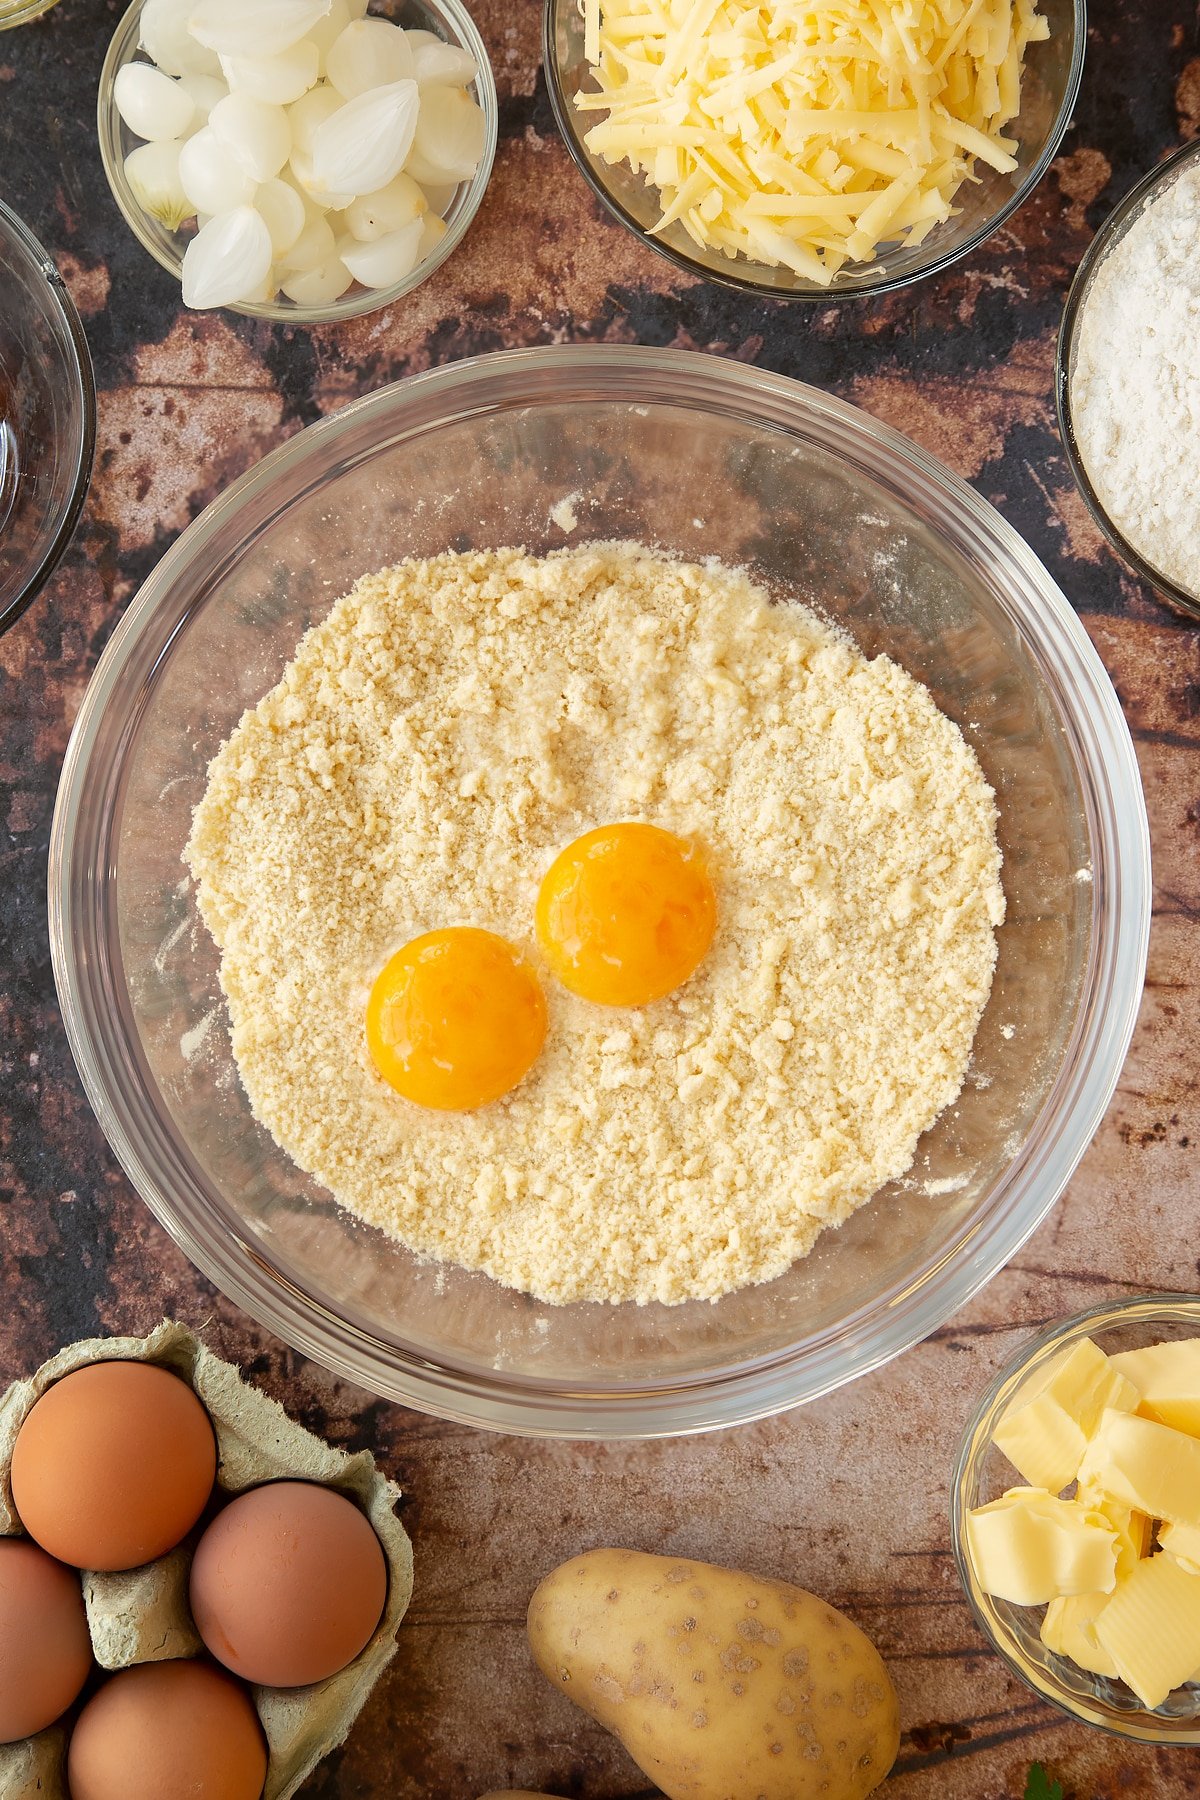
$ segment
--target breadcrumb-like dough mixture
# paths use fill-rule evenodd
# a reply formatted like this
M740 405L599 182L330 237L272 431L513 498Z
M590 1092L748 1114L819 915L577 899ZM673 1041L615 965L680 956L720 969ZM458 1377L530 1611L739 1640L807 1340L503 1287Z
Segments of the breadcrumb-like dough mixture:
M718 565L690 566L628 544L591 546L540 558L512 549L414 560L362 579L302 641L278 685L242 721L215 758L186 851L202 915L219 947L236 1061L254 1112L282 1148L348 1209L426 1256L448 1260L551 1302L709 1299L776 1276L912 1162L918 1138L959 1092L991 982L1004 906L993 794L970 747L925 689L885 656L870 660L800 605L775 605L743 575ZM544 971L550 1026L544 1055L504 1100L468 1115L428 1112L397 1097L372 1070L365 1047L364 1010L371 979L391 953L416 934L453 923L483 926L530 947L538 883L557 852L585 829L637 818L704 840L718 890L718 936L703 966L677 993L641 1009L605 1009L566 992Z

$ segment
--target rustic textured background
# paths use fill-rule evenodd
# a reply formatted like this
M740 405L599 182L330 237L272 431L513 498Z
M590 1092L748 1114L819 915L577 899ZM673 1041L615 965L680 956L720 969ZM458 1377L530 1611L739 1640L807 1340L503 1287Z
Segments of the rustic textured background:
M542 1683L527 1656L521 1622L532 1585L558 1559L603 1541L717 1557L800 1580L852 1611L891 1661L907 1730L889 1794L908 1800L1020 1800L1030 1760L1043 1759L1074 1800L1183 1800L1200 1792L1200 1752L1157 1752L1092 1735L1037 1703L987 1651L969 1619L948 1554L947 1473L971 1399L1030 1326L1114 1293L1200 1289L1196 1196L1200 867L1200 633L1127 575L1090 524L1059 451L1050 404L1054 335L1069 277L1108 206L1167 149L1200 132L1200 14L1185 0L1095 0L1081 109L1049 177L1019 215L964 266L886 299L797 312L688 283L600 214L556 138L539 72L537 0L477 0L502 95L502 142L493 185L465 246L409 303L342 328L312 332L181 312L178 291L128 234L105 187L94 138L94 83L118 10L97 0L65 0L41 22L0 36L0 189L58 257L87 325L100 386L99 451L86 521L47 592L0 644L0 1381L15 1377L73 1337L144 1329L166 1312L189 1320L309 1424L345 1446L370 1445L405 1487L419 1583L396 1664L347 1745L304 1790L314 1800L465 1800L510 1781L592 1800L632 1800L647 1785L613 1742ZM1124 700L1144 774L1156 854L1155 921L1143 1022L1109 1119L1052 1219L971 1309L899 1363L789 1419L692 1443L595 1449L490 1438L389 1408L297 1358L220 1298L183 1260L120 1176L80 1092L55 1006L45 922L45 857L58 767L85 682L126 601L177 533L232 478L287 435L368 388L472 351L560 340L642 341L732 355L827 387L911 434L979 487L1029 539L1078 608Z

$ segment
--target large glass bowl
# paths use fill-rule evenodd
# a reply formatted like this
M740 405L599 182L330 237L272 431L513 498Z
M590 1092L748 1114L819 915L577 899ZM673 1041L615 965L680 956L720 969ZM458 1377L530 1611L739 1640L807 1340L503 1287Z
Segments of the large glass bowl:
M480 208L491 174L498 141L498 96L486 48L463 0L390 0L373 11L405 27L424 30L472 53L480 74L469 90L483 111L486 134L484 152L473 178L458 184L443 211L448 230L434 250L403 280L385 288L369 289L355 283L338 300L319 306L301 306L279 293L271 302L239 302L223 310L258 318L296 324L328 323L361 316L397 303L423 283L456 251ZM131 132L116 108L115 84L118 73L128 63L147 59L138 51L143 0L133 0L117 27L104 60L98 85L97 126L101 159L111 191L127 224L149 254L180 283L183 258L193 227L174 232L143 208L126 175L125 158L142 141Z
M50 925L60 999L79 1069L107 1137L138 1190L191 1257L235 1300L290 1344L388 1398L481 1426L573 1438L663 1435L730 1425L796 1405L881 1363L937 1327L1008 1259L1051 1207L1101 1121L1128 1045L1144 973L1150 894L1146 818L1131 741L1109 679L1069 605L1025 544L980 498L907 440L823 393L724 359L649 349L548 347L460 362L374 393L290 440L217 500L166 555L128 609L86 693L66 758L50 849ZM299 637L358 576L406 555L520 543L537 552L563 544L568 495L578 522L573 538L639 538L684 554L744 564L780 595L802 595L848 628L868 652L887 651L921 679L970 737L1000 798L1007 907L995 983L964 1094L925 1137L911 1177L892 1184L781 1279L707 1304L554 1308L457 1269L425 1263L340 1211L254 1123L230 1058L213 944L199 922L179 858L212 754L290 660Z
M75 530L88 492L94 455L96 406L92 364L83 327L65 284L47 251L13 212L0 201L0 632L13 622L33 600L65 552Z
M1018 1606L987 1594L978 1582L967 1549L966 1516L971 1509L990 1502L1022 1480L992 1440L1003 1413L1051 1361L1089 1337L1109 1356L1156 1343L1200 1336L1200 1296L1161 1293L1110 1302L1051 1325L1021 1345L988 1388L966 1430L952 1485L951 1516L954 1552L959 1575L977 1624L1008 1665L1033 1691L1073 1717L1119 1736L1161 1745L1200 1745L1200 1681L1175 1690L1159 1709L1150 1711L1122 1681L1097 1676L1046 1648L1039 1637L1045 1607Z
M973 251L1014 213L1046 173L1069 125L1079 89L1086 45L1086 0L1041 0L1039 8L1051 25L1050 38L1028 46L1019 115L1004 131L1018 142L1016 171L1005 174L978 164L975 181L963 184L955 198L956 214L914 247L884 244L871 264L846 264L827 287L788 270L742 257L730 258L717 248L703 252L677 220L660 233L653 230L661 214L658 191L626 164L611 165L587 146L583 137L605 113L578 111L573 96L593 85L584 51L584 20L581 0L544 0L543 55L549 93L556 121L575 163L607 210L645 243L687 273L737 289L781 299L827 302L832 298L886 292L942 270Z

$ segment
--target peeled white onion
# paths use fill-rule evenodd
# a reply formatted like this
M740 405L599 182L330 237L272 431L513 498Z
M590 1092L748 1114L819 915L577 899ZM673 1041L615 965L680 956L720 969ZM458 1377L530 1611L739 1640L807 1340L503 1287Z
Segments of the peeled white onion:
M443 218L431 210L422 218L422 233L418 245L418 262L424 262L433 252L447 234L448 228Z
M418 265L422 223L418 218L400 229L367 243L360 242L348 236L338 244L341 259L355 278L365 286L376 288L388 287L405 280Z
M188 29L188 20L194 0L145 0L139 19L139 43L159 69L169 75L178 76L187 73L219 74L219 65L215 54L192 37Z
M316 46L307 38L277 54L249 56L222 56L221 64L231 91L274 106L287 106L300 99L318 80L319 56Z
M415 82L407 78L369 91L349 101L317 128L313 142L314 177L320 186L355 196L370 193L386 185L400 172L411 149L418 124L420 94ZM456 90L430 89L431 94L454 94Z
M333 191L317 180L312 155L294 149L288 165L289 174L311 205L320 211L341 210L350 204L355 197L352 193Z
M331 47L325 59L325 75L345 100L349 100L376 88L413 77L414 57L406 34L398 27L382 19L368 17L349 23Z
M310 218L291 246L276 255L280 273L294 273L317 268L336 260L336 248L333 230L323 217Z
M352 284L353 277L342 261L335 256L329 262L316 268L287 274L281 283L281 291L296 304L305 307L326 306L342 296Z
M465 180L473 176L483 156L486 136L485 116L476 101L461 88L438 85L431 85L420 91L420 107L410 153L405 164L406 169L418 182L440 184Z
M308 214L304 200L298 190L283 180L275 178L262 183L256 191L253 202L254 208L266 222L271 239L273 255L278 256L290 250L302 233L308 221Z
M246 301L263 289L270 273L272 257L270 236L266 223L251 206L238 206L211 219L189 243L183 261L182 279L184 304L194 308L211 308Z
M420 186L408 175L402 173L386 186L371 194L355 198L345 210L345 223L352 237L361 242L371 242L385 235L399 230L423 216L428 207L428 201Z
M223 146L233 154L257 183L276 176L287 160L292 147L291 128L285 110L279 106L272 106L235 91L215 106L210 116L209 126Z
M477 80L479 73L474 57L465 49L430 36L430 41L420 43L413 52L413 76L421 87L430 83L455 86L467 86Z
M193 0L188 21L192 36L201 44L225 56L277 54L297 43L329 12L333 0Z
M120 116L131 131L140 138L153 142L180 138L189 130L195 110L193 101L177 82L149 63L128 63L118 70L113 87L113 98Z
M186 72L179 79L179 85L192 100L194 110L190 131L196 131L207 122L212 109L229 91L225 80L211 75Z
M291 132L293 153L312 154L316 130L345 103L333 87L321 85L314 88L288 108L288 121Z
M177 140L142 143L125 158L124 169L127 181L139 204L170 231L177 231L184 220L192 216L195 209L182 187L179 170L181 143Z
M324 75L326 58L332 45L351 21L352 16L347 0L332 0L330 11L308 33L305 41L313 44L318 52L320 71Z
M179 177L184 192L197 210L215 215L250 203L257 185L246 168L218 138L209 124L184 142L179 155Z

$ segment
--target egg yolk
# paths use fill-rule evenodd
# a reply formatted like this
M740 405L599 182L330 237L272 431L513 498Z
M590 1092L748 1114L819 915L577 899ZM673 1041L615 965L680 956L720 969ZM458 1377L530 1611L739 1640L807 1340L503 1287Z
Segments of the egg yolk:
M390 958L375 980L368 1000L366 1026L369 1054L382 1077L401 1096L428 1108L465 1112L488 1104L516 1086L536 1060L546 1035L546 1002L536 974L516 947L488 930L453 926L416 937Z
M542 882L536 909L537 936L556 975L568 989L593 1002L615 1006L641 1005L667 994L687 980L709 949L716 926L715 891L697 846L653 825L621 822L594 830L577 839L558 856Z

